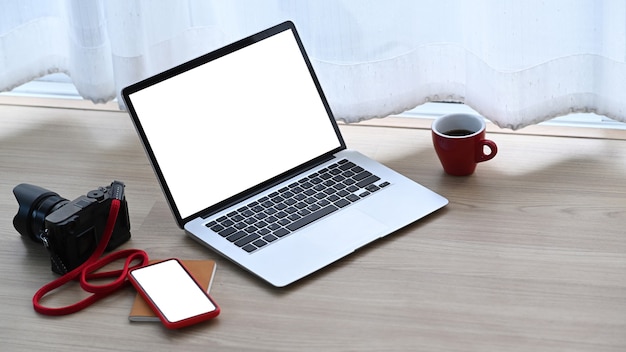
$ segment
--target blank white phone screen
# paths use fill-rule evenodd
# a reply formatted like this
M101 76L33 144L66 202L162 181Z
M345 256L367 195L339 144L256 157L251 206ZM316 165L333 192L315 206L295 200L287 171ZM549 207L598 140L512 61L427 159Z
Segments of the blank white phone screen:
M166 261L151 265L132 271L131 274L136 281L159 309L167 320L171 322L177 322L195 316L210 312L216 309L215 305L210 301L202 290L179 263L177 260L168 260Z

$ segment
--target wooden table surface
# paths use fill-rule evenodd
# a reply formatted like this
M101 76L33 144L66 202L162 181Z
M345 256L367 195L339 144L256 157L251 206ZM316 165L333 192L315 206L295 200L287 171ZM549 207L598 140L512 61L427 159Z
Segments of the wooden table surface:
M0 313L0 351L301 351L626 351L626 132L611 132L609 138L547 136L507 132L490 127L489 137L499 145L499 154L492 160L479 165L475 174L468 177L445 176L432 149L429 130L418 123L389 119L340 127L349 146L391 167L450 199L448 207L376 243L285 289L272 288L189 238L176 226L128 116L122 112L11 106L0 106ZM32 310L31 297L38 288L54 278L45 248L19 236L11 224L18 207L11 189L21 182L36 184L72 199L116 179L125 182L133 236L123 247L145 249L152 258L214 259L218 266L211 293L223 312L213 321L177 331L166 330L160 323L130 323L127 316L135 294L130 286L76 314L60 317L41 316ZM49 305L66 304L84 296L74 284L45 299Z

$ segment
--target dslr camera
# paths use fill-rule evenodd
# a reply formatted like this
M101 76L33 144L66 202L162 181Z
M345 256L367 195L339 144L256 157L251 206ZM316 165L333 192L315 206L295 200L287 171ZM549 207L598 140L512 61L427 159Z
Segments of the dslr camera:
M19 184L12 190L19 205L19 209L13 220L13 225L18 232L36 242L44 244L50 253L52 271L60 274L64 274L76 268L86 261L96 249L102 237L108 217L111 203L113 199L112 188L123 189L124 183L115 180L111 185L90 191L72 201L61 197L56 193L32 184ZM106 248L107 251L113 250L125 242L130 238L130 224L126 198L122 195L119 212L111 238Z

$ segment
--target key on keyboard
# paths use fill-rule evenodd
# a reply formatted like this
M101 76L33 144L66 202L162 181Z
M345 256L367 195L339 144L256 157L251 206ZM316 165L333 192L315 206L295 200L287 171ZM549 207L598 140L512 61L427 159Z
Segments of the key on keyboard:
M387 181L381 181L379 177L346 159L342 160L298 180L279 190L261 198L206 224L212 230L247 252L251 253L297 230L361 199L380 189L389 185Z

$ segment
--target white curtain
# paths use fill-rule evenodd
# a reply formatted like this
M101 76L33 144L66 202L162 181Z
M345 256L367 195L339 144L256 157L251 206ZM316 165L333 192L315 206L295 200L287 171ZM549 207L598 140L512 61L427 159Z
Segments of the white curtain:
M0 0L0 91L9 90L32 79L54 72L65 72L70 76L82 96L95 102L110 101L126 85L284 20L295 21L336 117L349 122L398 113L429 101L463 102L502 127L519 128L573 112L592 112L626 122L626 2L621 0L472 0L436 0L430 1L402 0L267 0L263 1L147 0Z

